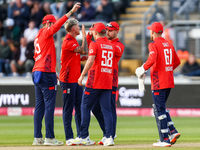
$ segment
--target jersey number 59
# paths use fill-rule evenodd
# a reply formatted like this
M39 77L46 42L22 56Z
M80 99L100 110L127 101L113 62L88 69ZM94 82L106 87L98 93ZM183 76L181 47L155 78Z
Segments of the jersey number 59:
M102 50L102 58L105 59L101 61L101 66L113 67L112 66L113 52L111 51Z

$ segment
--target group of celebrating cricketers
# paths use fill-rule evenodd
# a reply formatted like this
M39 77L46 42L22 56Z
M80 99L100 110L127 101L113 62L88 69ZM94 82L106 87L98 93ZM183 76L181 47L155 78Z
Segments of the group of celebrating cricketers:
M63 145L63 142L56 140L54 133L54 114L57 86L57 79L59 79L63 95L63 121L65 133L66 145L93 145L97 142L90 140L88 129L90 122L90 112L92 111L98 122L103 133L103 138L97 143L100 145L109 146L113 146L116 135L116 124L117 120L115 99L116 101L116 93L118 85L118 63L124 51L124 46L117 37L119 31L119 27L118 23L113 21L105 25L100 22L94 23L90 28L87 35L83 24L82 27L82 46L79 45L76 38L80 33L80 28L77 20L69 17L80 8L80 3L76 3L70 11L58 20L55 19L53 15L46 15L43 19L43 27L39 31L34 42L35 49L34 54L35 64L32 71L32 78L34 83L36 99L34 117L34 138L33 145ZM158 127L160 138L160 142L152 144L155 146L169 147L180 137L180 133L176 130L168 112L165 107L165 104L169 95L170 91L174 86L173 71L180 63L173 46L167 41L161 37L163 31L163 27L160 23L155 23L149 28L152 42L149 45L149 57L146 63L142 66L136 69L136 74L140 80L144 81L145 73L151 66L152 94L154 102L154 111ZM53 35L58 32L63 24L67 33L63 41L61 49L61 69L58 77L56 74L56 51L54 43ZM77 134L75 139L73 132L71 125L73 109L75 109L75 118ZM45 115L45 120L46 134L44 140L41 132L42 126L42 121ZM82 87L82 82L86 73L88 76L84 91ZM81 71L81 61L87 61L82 72Z

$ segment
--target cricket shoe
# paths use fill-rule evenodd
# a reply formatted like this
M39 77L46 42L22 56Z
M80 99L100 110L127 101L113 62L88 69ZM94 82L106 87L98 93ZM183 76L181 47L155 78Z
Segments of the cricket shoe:
M52 138L45 138L44 145L51 146L59 146L63 145L63 142L56 140L58 139Z
M159 141L157 143L153 143L153 146L156 147L171 147L171 144L169 140L165 141L161 141L163 142Z
M180 133L176 132L178 133L171 134L169 137L171 145L175 144L177 140L180 136Z
M68 139L67 141L66 139L66 145L68 146L70 146L77 145L70 142L74 139Z
M44 139L42 138L34 138L33 144L31 145L43 145L44 143Z
M103 145L105 141L106 137L103 137L102 140L101 139L98 143L98 145ZM118 137L117 136L115 133L114 139Z
M78 145L94 145L97 143L94 141L90 140L89 136L85 138L77 138L73 140L71 140L71 144Z
M102 144L105 146L114 146L115 144L113 139L111 135L110 138L105 138L105 142Z
M102 140L101 139L98 143L98 145L104 145L104 143L106 139L106 137L103 137Z

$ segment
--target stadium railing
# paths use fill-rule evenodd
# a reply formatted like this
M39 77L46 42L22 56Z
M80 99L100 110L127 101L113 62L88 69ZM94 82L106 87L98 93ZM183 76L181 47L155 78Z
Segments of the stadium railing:
M180 42L179 39L178 34L179 32L183 32L185 37L184 41L181 42L184 42L186 44L184 49L190 52L194 53L197 58L200 58L200 21L198 20L173 20L166 25L164 29L172 27L174 31L175 38L174 39L174 44L173 44L176 50L179 50L179 46L178 43Z
M153 9L157 9L158 2L161 0L155 0L155 1L144 14L143 16L142 27L142 41L141 45L142 49L142 55L141 53L143 62L146 60L147 43L146 36L146 28L148 19L147 14L148 16L149 12L150 14Z

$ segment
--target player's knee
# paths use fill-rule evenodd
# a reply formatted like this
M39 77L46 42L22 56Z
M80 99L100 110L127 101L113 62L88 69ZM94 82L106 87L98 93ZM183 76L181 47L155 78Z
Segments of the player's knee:
M158 116L165 114L166 116L166 111L164 107L157 107Z
M160 120L164 120L163 119L167 118L166 114L162 114L158 116L159 121Z

